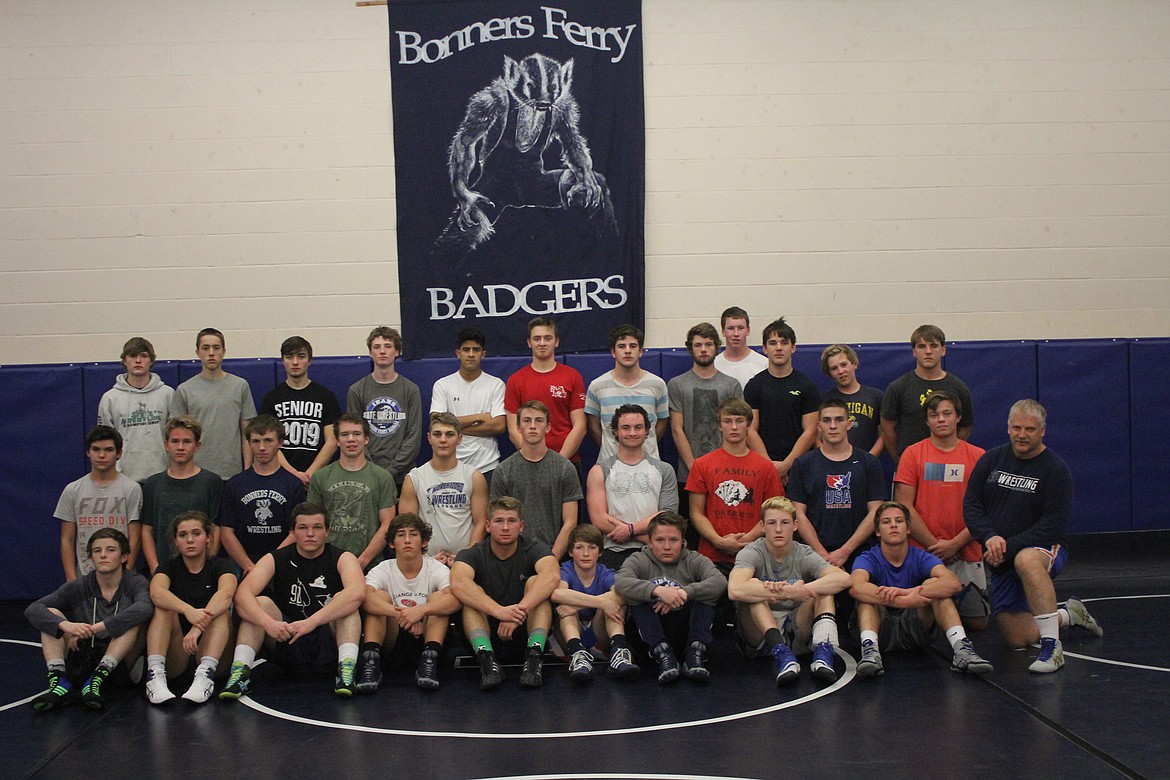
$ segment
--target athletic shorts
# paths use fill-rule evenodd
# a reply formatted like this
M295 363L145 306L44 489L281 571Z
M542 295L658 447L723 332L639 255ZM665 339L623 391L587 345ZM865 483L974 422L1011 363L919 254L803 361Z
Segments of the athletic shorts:
M991 570L991 614L1031 612L1022 583L1014 568L1010 565L1000 570ZM1034 547L1025 549L1035 549L1044 554L1048 562L1047 570L1050 578L1055 579L1063 569L1067 562L1068 556L1067 550L1059 544L1052 547Z
M799 608L791 610L771 610L784 641L796 655L800 655L811 652L810 637L800 637L797 631L796 614ZM737 629L735 634L736 644L741 654L746 658L754 658L770 655L771 649L763 638L756 647L751 647L745 640L738 627L738 621L739 615L737 615ZM746 617L746 612L742 615Z
M338 663L338 650L336 641L328 623L299 638L293 643L283 642L276 642L267 654L268 659L290 670L305 672L332 670Z
M983 561L965 561L960 560L946 566L957 576L963 586L961 592L953 597L961 617L976 618L987 617L990 613L990 599L987 585L986 570Z

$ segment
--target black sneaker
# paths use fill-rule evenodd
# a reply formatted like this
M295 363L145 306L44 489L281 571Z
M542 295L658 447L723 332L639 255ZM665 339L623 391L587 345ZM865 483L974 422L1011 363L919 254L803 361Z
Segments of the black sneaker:
M68 678L63 673L53 671L48 673L48 686L47 690L32 700L31 705L36 712L43 712L59 708L75 702L78 698Z
M359 668L356 682L354 686L355 691L360 694L372 694L378 690L382 677L380 653L376 650L368 650L361 653Z
M219 694L218 698L223 701L237 700L250 692L251 685L250 681L251 669L242 662L233 662L229 672L229 678L224 688Z
M81 697L84 704L93 709L101 709L105 706L102 697L102 689L105 683L109 681L110 670L103 666L99 665L92 675L88 678L82 690Z
M425 690L437 690L439 686L438 674L439 656L435 650L423 650L415 674L416 683L419 688Z
M542 686L543 651L537 647L529 647L524 662L520 678L520 686L527 688L537 688Z
M613 648L608 667L610 676L622 680L632 680L640 674L640 668L634 663L631 651L627 647Z
M680 665L672 649L668 643L662 642L651 651L651 655L658 664L658 683L667 684L676 681L680 675Z
M480 690L492 690L499 687L503 680L503 672L493 651L484 649L476 652L476 659L481 672Z
M692 681L705 684L710 681L710 671L705 667L707 650L706 646L698 641L692 641L688 647L684 659L684 668L686 677Z

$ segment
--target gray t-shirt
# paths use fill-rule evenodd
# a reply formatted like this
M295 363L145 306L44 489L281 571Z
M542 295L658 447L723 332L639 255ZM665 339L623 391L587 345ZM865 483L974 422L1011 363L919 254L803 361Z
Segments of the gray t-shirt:
M370 439L366 452L369 459L389 472L399 486L408 472L413 468L420 449L422 434L422 409L419 387L400 373L393 382L382 384L368 375L352 385L347 392L347 411L361 413L370 425Z
M75 548L79 574L84 575L95 570L86 550L89 538L95 532L103 528L114 528L129 536L128 527L129 523L139 522L142 503L142 489L137 482L124 474L118 474L115 481L107 485L98 485L87 475L67 485L60 496L54 515L56 519L77 525Z
M759 538L737 552L734 567L750 569L755 577L763 581L795 583L798 579L808 583L818 578L828 563L808 546L796 541L791 542L790 550L783 560L777 561L768 548L765 538ZM798 604L790 599L778 602L769 603L772 610L779 611L788 611L796 608Z
M196 418L202 424L201 447L194 460L199 466L214 472L225 480L243 470L241 424L257 415L249 386L246 380L236 375L226 374L218 380L210 380L197 375L179 385L172 399L169 416L188 415Z
M530 462L519 451L503 461L495 471L491 484L490 495L493 500L502 496L512 496L522 503L522 518L525 524L524 536L552 547L563 526L562 504L583 498L578 474L571 462L550 449L540 461Z
M683 414L683 428L695 460L721 446L722 439L716 412L718 405L728 398L743 398L743 388L739 381L728 375L718 371L712 378L701 378L691 369L668 381L669 408L672 413L677 412ZM679 457L677 469L678 482L685 484L690 469Z
M604 478L607 506L609 513L623 522L634 523L661 510L678 511L678 488L672 469L666 464L655 458L645 457L632 466L611 456L598 462ZM606 536L604 540L604 549L638 549L643 544L633 537L623 543L614 542Z

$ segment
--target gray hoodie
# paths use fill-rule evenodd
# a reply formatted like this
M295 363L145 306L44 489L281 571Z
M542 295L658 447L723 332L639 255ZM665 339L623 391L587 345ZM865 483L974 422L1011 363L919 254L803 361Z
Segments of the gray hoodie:
M676 563L664 564L653 556L649 546L644 546L641 550L628 558L615 576L615 590L628 604L639 604L651 602L654 598L652 590L659 585L681 586L689 599L714 605L727 588L727 580L707 557L685 548Z
M138 482L167 468L169 463L163 444L162 431L166 421L174 390L163 382L158 375L152 373L146 387L140 390L127 383L127 374L118 375L114 386L101 397L98 409L98 424L111 426L120 432L124 441L123 454L118 466L120 471Z

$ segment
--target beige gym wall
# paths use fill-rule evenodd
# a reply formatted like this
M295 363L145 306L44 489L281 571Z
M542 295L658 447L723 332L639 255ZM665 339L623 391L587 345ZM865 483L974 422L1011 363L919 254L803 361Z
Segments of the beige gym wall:
M937 322L952 339L1170 337L1170 3L1093 0L780 1L644 0L647 143L647 345L678 346L687 327L735 303L749 309L757 325L788 314L802 342L903 341L920 322ZM386 10L342 0L101 0L0 0L0 364L114 359L127 335L148 335L164 358L193 357L193 332L208 324L226 331L230 356L273 355L284 336L301 332L321 354L360 354L371 325L399 323Z

